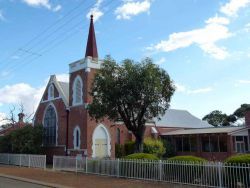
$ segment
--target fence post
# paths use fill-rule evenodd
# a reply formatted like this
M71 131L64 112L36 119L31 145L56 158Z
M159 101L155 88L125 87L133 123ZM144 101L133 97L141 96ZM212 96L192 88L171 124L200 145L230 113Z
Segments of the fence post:
M31 164L30 158L30 155L28 155L28 161L29 159L28 164L29 169Z
M85 173L88 173L88 160L86 155L85 162L85 166L86 164L85 169Z
M219 182L219 188L222 188L222 169L223 165L222 162L218 162L218 168Z
M159 176L161 182L162 180L162 160L159 160Z
M118 165L117 163L117 177L121 176L120 175L120 159L118 157L117 161Z
M53 171L55 171L55 156L53 156Z
M20 155L20 161L18 162L20 162L19 166L21 167L21 161L22 163L21 158L21 153Z
M44 170L46 170L46 155L44 155Z
M77 174L77 157L75 158L76 160L76 169L75 170Z

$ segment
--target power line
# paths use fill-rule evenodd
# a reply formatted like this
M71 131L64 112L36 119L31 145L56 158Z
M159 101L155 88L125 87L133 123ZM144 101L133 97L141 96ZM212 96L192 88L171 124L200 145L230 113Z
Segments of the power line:
M80 31L79 28L81 27L76 28L77 30L71 33L68 34L70 34L69 36L67 35L61 40L49 46L49 48L46 46L45 50L41 52L38 52L38 54L42 54L43 56L43 54L48 52L52 49L53 49L60 44L66 40L73 37L74 36L73 34ZM13 67L10 67L14 69L10 69L9 72L10 74L10 72L14 72L15 70L23 68L25 65L25 64L27 65L33 62L42 56L35 56L37 57L33 57L29 62L24 61L20 63L22 64L18 64L18 66L11 66ZM105 5L105 6L109 7L107 6L113 2L113 0L112 0L110 2ZM105 15L107 15L113 11L108 11L110 12ZM79 23L78 23L73 26L75 26L79 25ZM85 24L84 27L88 25L89 24ZM113 8L115 7L114 5ZM57 40L53 41L54 42ZM44 49L43 47L42 49Z
M62 21L73 13L76 12L74 11L80 8L84 5L86 1L83 2L83 4L81 0L77 5L78 6L76 6L65 14L58 22L58 20L54 22L43 30L38 34L26 43L21 47L16 50L4 59L3 58L0 62L6 63L7 62L8 62L8 59L11 58L19 52L20 52L20 49L24 49L31 44L32 44L33 41L35 41L45 34L52 28L56 26L62 22ZM29 51L31 50L29 49L28 49ZM6 61L4 61L5 59ZM78 15L79 17L79 14Z

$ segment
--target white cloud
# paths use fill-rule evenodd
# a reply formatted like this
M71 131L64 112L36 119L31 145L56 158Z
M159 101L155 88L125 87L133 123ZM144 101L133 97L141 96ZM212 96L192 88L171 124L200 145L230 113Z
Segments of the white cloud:
M220 12L223 13L228 16L237 16L237 11L238 13L239 9L246 7L250 2L250 0L230 0L230 1L220 8Z
M12 105L17 105L21 103L23 104L25 108L28 113L32 113L35 110L36 106L42 95L42 93L44 89L44 87L38 88L34 88L28 84L24 83L20 83L12 85L7 85L2 88L0 88L0 97L1 95L0 102L4 105L9 105L14 104Z
M213 89L210 87L205 87L207 88L202 88L191 90L190 90L186 93L191 94L198 94L211 92Z
M161 58L157 61L154 63L160 65L166 62L166 58L163 57Z
M89 12L88 12L86 16L88 20L89 19L91 14L92 15L94 16L94 22L95 22L100 19L103 15L104 14L100 9L101 3L102 5L103 0L97 0L97 2L94 6L94 7L91 8Z
M232 34L230 33L228 28L224 25L220 24L221 22L226 23L226 19L217 17L207 19L206 23L207 23L204 28L196 29L190 31L174 33L170 34L168 39L160 41L158 44L150 46L147 49L155 51L169 52L172 51L182 48L188 47L194 44L197 45L206 53L217 59L224 59L229 55L225 48L217 46L216 43L217 42L223 39L229 38Z
M194 94L200 94L207 93L213 91L213 88L212 87L208 87L195 89L190 89L184 85L183 85L179 83L175 83L176 91L182 93L189 94L187 95Z
M0 10L0 21L5 21L6 20L3 14L3 12L4 11Z
M246 23L248 24L245 24L244 31L248 33L250 32L250 23Z
M23 2L30 6L35 7L43 7L49 9L47 10L51 10L55 12L56 12L62 9L61 5L57 5L53 6L50 1L51 0L23 0Z
M218 17L217 15L213 17L212 17L205 21L206 24L218 24L227 25L231 22L230 21L228 18L224 17Z
M6 118L6 114L5 113L1 113L0 111L0 126L3 125L6 123L5 118ZM0 128L1 128L2 127L0 127Z
M23 104L25 109L27 113L32 113L36 110L37 106L41 99L43 93L48 82L49 78L48 77L45 81L44 85L40 87L33 87L30 85L26 83L19 83L12 85L7 85L1 88L0 89L0 104L5 105L18 105L21 103ZM67 74L60 74L56 76L58 81L62 81L67 82L69 81L69 75Z
M241 84L250 84L250 80L239 80L238 83Z
M116 17L118 19L129 19L133 16L135 16L141 13L148 12L149 12L151 5L152 1L150 0L136 1L132 0L128 0L123 2L125 3L119 7L117 7L115 11Z

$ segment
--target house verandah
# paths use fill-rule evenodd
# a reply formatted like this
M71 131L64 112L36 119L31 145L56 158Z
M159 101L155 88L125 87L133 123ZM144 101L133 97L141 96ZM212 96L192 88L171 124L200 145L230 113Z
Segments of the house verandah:
M228 157L234 154L241 153L246 153L250 151L250 147L249 128L247 127L224 127L220 128L210 128L188 129L183 129L169 132L161 135L161 137L168 140L172 144L177 155L192 155L202 157L214 161L223 161Z

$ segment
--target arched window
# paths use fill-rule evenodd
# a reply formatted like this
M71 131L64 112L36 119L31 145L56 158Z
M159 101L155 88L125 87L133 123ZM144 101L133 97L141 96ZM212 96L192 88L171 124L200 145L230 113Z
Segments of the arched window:
M116 130L116 144L120 144L120 129L118 127Z
M56 113L54 107L50 105L47 109L45 113L44 120L44 128L43 143L45 146L56 145L56 132L57 120Z
M51 84L48 89L48 100L50 100L54 98L54 88L53 84Z
M83 87L82 80L79 75L74 81L73 88L73 105L77 105L82 104L83 92Z
M74 139L74 149L80 149L80 129L77 125L77 127L75 127L73 135Z

